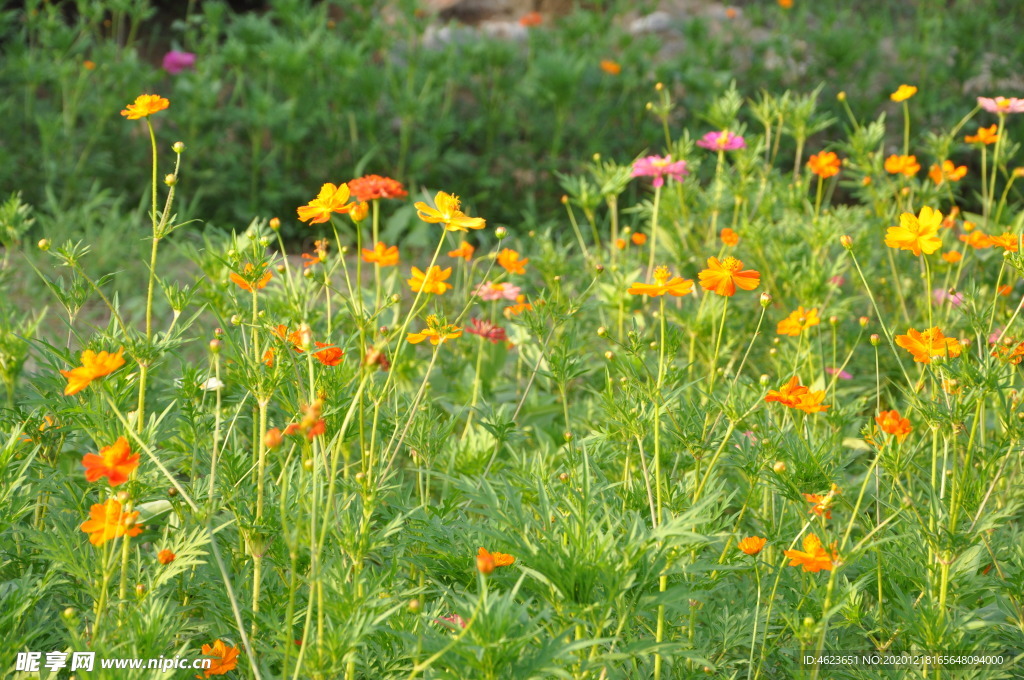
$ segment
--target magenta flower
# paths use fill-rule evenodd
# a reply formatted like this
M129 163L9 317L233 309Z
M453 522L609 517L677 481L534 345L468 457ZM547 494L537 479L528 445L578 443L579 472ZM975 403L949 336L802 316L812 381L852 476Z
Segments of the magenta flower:
M520 287L507 283L497 283L485 282L478 285L473 291L473 295L479 297L485 301L507 300L514 302L521 291Z
M661 157L652 155L635 161L632 168L631 177L649 176L654 178L652 183L655 188L663 186L666 176L681 182L684 176L688 174L686 161L681 160L673 162L670 156Z
M851 374L846 371L836 367L827 367L826 370L830 375L838 375L839 379L845 380L849 380L853 378L852 374Z
M496 344L503 341L508 340L505 329L489 321L482 321L476 318L472 318L470 327L466 329L466 333L477 335Z
M162 68L174 76L185 70L194 68L196 60L196 55L192 53L174 50L172 50L163 57Z
M746 144L743 138L726 130L719 132L707 132L701 139L696 142L697 146L714 151L730 151L745 148Z
M1007 98L1000 96L994 98L978 97L977 102L983 109L991 113L1003 114L1018 113L1024 113L1024 99L1014 98L1016 97Z
M949 301L953 307L958 307L963 303L964 299L963 295L959 292L950 295L947 290L940 288L933 289L933 298L936 304L941 304L944 302Z

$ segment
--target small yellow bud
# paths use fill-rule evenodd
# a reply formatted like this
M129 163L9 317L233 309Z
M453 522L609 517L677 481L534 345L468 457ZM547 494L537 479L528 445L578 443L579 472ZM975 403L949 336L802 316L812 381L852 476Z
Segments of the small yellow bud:
M848 250L852 249L853 244L852 237L848 235L842 235L840 238L840 242L843 247Z
M45 252L49 250L51 246L49 239L44 238L39 240L37 245L39 249Z

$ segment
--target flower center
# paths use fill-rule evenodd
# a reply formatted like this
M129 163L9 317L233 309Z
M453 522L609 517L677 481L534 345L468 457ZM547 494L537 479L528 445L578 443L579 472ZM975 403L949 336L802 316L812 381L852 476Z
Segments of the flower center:
M659 266L654 273L654 278L658 285L663 285L671 278L671 274L668 268L664 266Z
M743 266L743 262L734 257L730 256L724 259L721 264L722 264L723 269L735 273L740 271Z

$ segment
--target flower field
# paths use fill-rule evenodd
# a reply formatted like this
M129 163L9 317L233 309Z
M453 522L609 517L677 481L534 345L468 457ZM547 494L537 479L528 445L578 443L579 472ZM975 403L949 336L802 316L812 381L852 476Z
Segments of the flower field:
M50 220L14 185L0 208L4 255L0 366L7 398L0 449L0 675L15 678L550 678L1021 678L1024 665L1024 363L1024 161L1019 153L1024 91L946 96L940 123L918 111L925 90L895 77L881 97L789 90L741 93L734 82L680 121L684 96L671 82L652 79L612 105L654 132L617 154L574 150L573 166L543 171L556 189L517 203L515 184L432 185L402 173L416 164L411 138L401 157L346 149L353 162L334 164L291 201L275 194L240 223L227 216L243 204L210 191L222 182L194 164L191 136L217 135L177 112L195 107L195 81L116 91L118 106L95 113L120 127L124 205L98 192ZM161 65L174 79L202 66L203 56L174 49ZM67 223L92 218L114 225L96 241ZM101 665L110 659L189 660L160 668ZM573 134L569 118L547 138L556 157ZM607 79L622 77L624 66L608 57L598 67ZM523 31L551 31L538 15L519 24Z

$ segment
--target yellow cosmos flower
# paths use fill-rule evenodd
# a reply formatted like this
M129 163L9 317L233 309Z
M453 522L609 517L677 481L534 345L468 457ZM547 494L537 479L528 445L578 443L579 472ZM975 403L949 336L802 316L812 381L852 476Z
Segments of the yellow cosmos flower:
M890 99L895 102L901 102L907 100L913 96L918 92L918 88L915 86L901 84L897 90L890 95Z
M169 107L169 100L158 95L143 94L137 97L134 103L128 105L126 109L122 110L120 113L129 120L136 120L144 118Z
M95 379L110 374L125 364L122 347L115 354L104 351L97 353L91 350L84 350L80 358L82 365L68 371L61 371L62 375L68 379L68 384L63 392L67 396L73 395L84 389Z
M474 218L466 216L460 209L460 198L440 190L436 195L434 201L436 208L431 207L423 202L418 202L413 206L417 209L419 218L425 222L441 224L449 231L466 231L470 229L483 229L487 222L482 218Z
M411 272L411 278L407 280L408 283L413 292L420 292L432 294L443 294L448 290L454 287L446 282L452 271L451 267L442 270L440 267L435 265L428 268L426 273L416 267L412 267Z
M938 235L938 230L942 223L942 213L925 205L916 217L911 213L901 213L900 225L888 228L884 243L890 248L910 251L916 256L931 254L937 251L942 245L941 240Z

